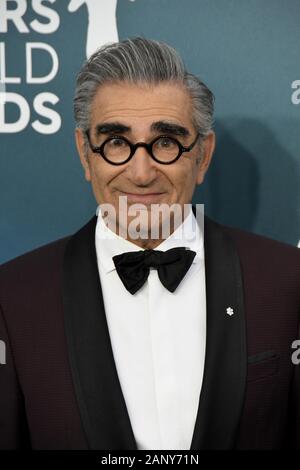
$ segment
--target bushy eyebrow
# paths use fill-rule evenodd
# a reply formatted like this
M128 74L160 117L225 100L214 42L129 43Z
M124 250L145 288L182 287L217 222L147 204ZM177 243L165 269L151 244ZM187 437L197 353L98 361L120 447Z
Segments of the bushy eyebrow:
M110 133L120 134L131 131L131 128L121 123L117 122L113 122L111 123L104 123L96 125L95 130L95 134L97 138L100 134L112 134Z
M171 134L173 135L185 137L190 135L190 133L188 129L183 126L167 121L158 121L151 124L151 131L155 131L164 134Z
M190 133L188 129L178 124L163 120L152 122L150 130L153 132L157 132L163 134L173 135L185 137L190 136ZM95 136L97 137L102 134L123 134L132 130L132 128L126 125L119 122L113 122L109 123L101 123L96 125L95 130Z

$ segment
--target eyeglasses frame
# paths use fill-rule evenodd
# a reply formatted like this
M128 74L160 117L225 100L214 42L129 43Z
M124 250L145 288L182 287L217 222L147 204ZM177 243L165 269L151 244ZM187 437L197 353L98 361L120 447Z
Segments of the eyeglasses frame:
M101 155L106 162L116 166L125 164L132 158L135 152L138 147L144 147L147 151L150 156L158 163L167 165L173 163L179 159L182 153L191 151L201 134L198 132L194 141L188 146L184 146L175 138L168 135L160 135L156 137L149 143L143 142L138 142L134 144L124 136L117 135L113 135L109 137L99 146L93 146L90 139L90 128L84 132L87 137L90 148L93 153L97 153ZM130 154L128 158L124 161L120 163L112 162L106 157L103 151L106 143L111 140L117 138L122 139L129 145L130 149ZM163 162L159 160L153 155L152 148L156 141L162 138L168 138L174 140L178 144L179 152L175 158L169 162Z

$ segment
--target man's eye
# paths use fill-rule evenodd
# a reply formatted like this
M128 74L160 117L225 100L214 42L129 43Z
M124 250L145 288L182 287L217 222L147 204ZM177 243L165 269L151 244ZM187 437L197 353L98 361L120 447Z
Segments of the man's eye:
M125 141L121 138L115 137L117 138L113 138L107 143L112 147L120 147L125 146L127 145Z
M175 141L172 139L167 137L163 137L159 139L158 139L156 143L156 146L162 148L168 149L169 148L173 148L177 145Z

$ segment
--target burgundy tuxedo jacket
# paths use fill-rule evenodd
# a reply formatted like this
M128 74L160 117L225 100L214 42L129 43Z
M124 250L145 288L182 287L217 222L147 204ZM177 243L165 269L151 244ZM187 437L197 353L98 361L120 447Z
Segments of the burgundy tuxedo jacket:
M96 216L75 234L44 246L0 266L0 339L6 348L5 363L0 364L0 449L62 449L133 450L137 447L115 365L106 319L96 258L95 241ZM294 341L300 339L299 324L300 296L300 249L264 237L221 225L205 216L204 237L207 306L207 342L203 382L190 450L213 449L263 449L300 448L300 367L292 359ZM234 315L225 314L228 307L233 309Z

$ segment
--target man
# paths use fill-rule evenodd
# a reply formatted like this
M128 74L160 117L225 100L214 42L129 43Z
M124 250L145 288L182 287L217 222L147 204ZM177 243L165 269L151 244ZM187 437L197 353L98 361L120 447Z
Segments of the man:
M299 370L292 358L292 343L299 338L300 257L297 248L236 229L223 226L204 216L204 226L191 201L195 186L203 182L216 143L213 128L213 95L201 81L186 71L178 54L166 44L139 38L102 47L90 58L78 75L75 96L76 142L86 179L91 182L99 213L76 233L10 261L1 267L1 311L0 338L6 346L6 363L0 366L0 448L65 449L271 449L300 448ZM163 211L152 221L151 215L157 205L184 209L179 217ZM134 230L133 207L136 203L142 206L138 227ZM171 224L170 234L164 238L163 231L167 221ZM156 229L157 237L152 236L151 228ZM125 197L126 206L119 206Z

